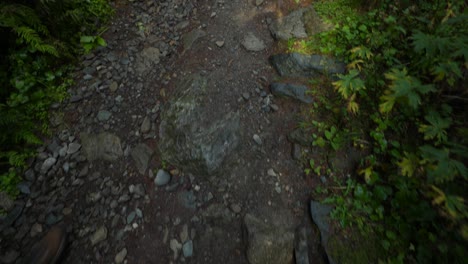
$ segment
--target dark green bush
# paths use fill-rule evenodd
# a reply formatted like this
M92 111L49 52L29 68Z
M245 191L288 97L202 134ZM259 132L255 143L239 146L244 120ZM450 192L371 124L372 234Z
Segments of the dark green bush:
M0 36L3 41L0 47L0 78L2 85L0 93L0 189L13 195L17 192L15 185L18 181L17 170L25 165L25 161L31 154L31 147L41 143L38 135L47 131L48 117L48 110L51 103L63 100L66 95L66 88L70 85L70 81L67 77L69 67L82 52L80 41L81 36L93 34L98 30L101 24L109 19L113 11L106 0L91 0L87 1L73 0L39 0L37 1L3 1L0 5Z
M468 131L467 122L468 90L466 78L468 69L468 19L465 1L384 1L376 8L363 15L347 19L330 32L320 35L321 50L345 59L348 64L348 73L340 76L333 84L345 109L337 113L347 122L341 122L338 129L362 136L354 139L370 153L362 160L355 177L346 183L346 192L330 197L326 200L337 205L333 215L344 225L358 225L362 229L379 233L382 239L381 246L388 251L388 257L382 256L382 261L393 263L464 263L468 257L466 251L468 236L466 197L468 171L466 167L468 159Z

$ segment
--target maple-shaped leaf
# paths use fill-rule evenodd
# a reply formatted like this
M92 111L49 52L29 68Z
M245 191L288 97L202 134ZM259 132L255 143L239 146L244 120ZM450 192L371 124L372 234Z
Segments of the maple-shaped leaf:
M419 132L424 133L424 139L429 140L436 139L438 144L447 141L447 134L446 130L451 126L452 122L452 118L443 118L439 113L435 111L431 111L428 115L425 116L425 120L430 124L424 124L419 127Z
M334 84L335 88L341 95L344 99L348 99L350 95L362 89L365 89L365 85L363 80L359 77L359 71L355 69L352 69L348 74L342 75L344 74L340 74L336 75L341 79L332 83Z
M417 156L413 154L404 153L406 154L404 158L399 162L397 163L400 168L402 175L406 176L411 177L415 174L414 173L419 165L419 160Z
M406 68L400 69L394 68L390 70L392 71L386 73L385 77L392 82L389 84L390 92L387 92L387 95L382 98L386 101L400 101L404 102L413 109L417 109L421 102L421 95L426 94L435 90L433 84L423 85L420 80L409 75Z
M465 165L461 162L450 157L450 153L449 149L445 148L441 149L433 147L434 146L425 145L420 147L421 155L425 161L433 165L427 166L427 175L430 181L440 183L453 180L458 176L462 176L465 180L468 176L468 170Z

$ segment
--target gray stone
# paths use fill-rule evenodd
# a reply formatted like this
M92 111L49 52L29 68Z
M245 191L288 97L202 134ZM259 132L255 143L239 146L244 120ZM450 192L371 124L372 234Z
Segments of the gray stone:
M31 228L30 233L31 237L34 237L39 234L43 232L43 228L41 224L37 223L35 223Z
M34 171L33 169L29 169L25 172L24 176L26 180L30 182L34 182L36 178L35 175Z
M112 114L112 113L106 110L100 110L97 115L97 119L102 122L107 121L109 120Z
M312 97L311 97L305 93L308 91L308 87L303 85L298 85L286 83L272 83L270 87L273 95L281 97L289 97L300 101L309 104L313 102Z
M124 248L118 253L117 253L114 260L116 264L120 264L123 263L126 257L127 253L127 250L128 249Z
M231 204L231 210L235 213L237 214L241 212L242 209L241 209L240 205L236 204Z
M167 184L168 184L171 179L171 175L166 171L162 169L159 169L155 178L154 183L158 186L163 186Z
M113 134L105 132L104 133L96 134L81 133L80 136L82 142L82 146L84 150L84 153L89 161L93 161L98 159L102 159L108 161L115 161L124 154L121 147L120 138Z
M193 255L193 244L192 240L188 240L190 241L185 242L182 249L184 257L186 258L194 256Z
M256 0L255 3L256 6L261 6L259 5L263 4L264 0Z
M143 218L143 211L142 213L141 209L137 208L135 210L136 215L140 218Z
M253 138L254 142L259 145L262 145L262 141L259 135L255 134L254 133Z
M107 237L108 232L106 227L104 226L100 226L90 238L91 245L94 246L100 242L105 240Z
M171 239L170 242L170 249L173 251L174 255L174 260L176 260L178 258L180 249L182 248L182 245L175 239Z
M3 192L0 192L0 208L6 211L10 211L14 206L14 201L8 196L9 195Z
M132 157L140 174L145 174L146 171L148 167L149 162L151 159L153 152L153 150L145 144L140 144L136 146L136 147L132 149L131 154Z
M118 83L114 81L114 82L111 83L109 87L109 88L111 92L115 92L118 88Z
M180 30L184 29L190 25L190 22L187 20L185 20L179 23L174 27L179 30Z
M123 194L125 195L120 196L118 200L119 203L124 202L126 202L130 200L131 199L129 195L127 194Z
M11 226L19 217L22 213L23 212L24 204L22 203L20 204L18 204L10 210L6 217L5 217L2 219L1 217L0 220L3 220L0 223L0 230L4 229L3 228Z
M297 144L298 143L293 143L292 145L292 149L291 154L293 159L297 161L300 161L302 157L302 150L301 145Z
M195 41L201 38L206 36L206 32L200 29L194 29L194 30L184 35L182 39L184 50L185 51L191 48Z
M270 57L270 61L280 76L287 77L301 77L305 78L316 77L322 74L334 75L335 74L343 74L346 70L346 65L343 63L324 55L309 55L297 53L291 53L289 54L277 54Z
M224 46L225 42L223 41L216 41L215 43L219 48L220 46L220 48Z
M260 39L255 36L252 32L249 32L244 38L244 39L242 42L243 47L247 50L256 52L264 50L266 47L265 43Z
M159 49L154 47L148 47L144 49L141 52L137 57L137 59L135 68L138 73L142 75L148 72L156 65L160 62L160 58L161 54Z
M170 105L168 109L162 113L162 119L160 127L160 142L159 146L162 159L184 170L200 173L202 175L211 175L218 171L226 166L221 166L227 157L235 150L239 143L239 126L240 118L238 112L216 113L218 117L213 117L212 109L203 106L201 103L208 82L206 78L199 75L192 75L181 84L180 89L180 93Z
M283 209L267 207L269 208L262 208L253 215L249 213L245 215L244 220L248 240L247 257L250 264L262 264L266 263L273 264L278 264L291 263L293 259L294 241L294 234L293 230L294 226L293 219L289 212L289 211Z
M78 152L79 149L80 151L81 145L77 143L70 143L68 146L67 154L70 155L74 154L74 153Z
M277 21L270 24L269 28L272 35L275 39L288 40L291 38L305 38L312 35L317 34L324 31L332 29L332 25L329 25L323 22L312 7L304 8L292 12L287 16L278 18Z
M50 157L46 159L43 163L41 167L41 173L43 173L44 174L48 172L51 168L57 161L55 158L51 157Z
M28 184L24 182L20 183L17 186L21 193L29 195L31 193L30 189L29 184Z
M45 221L48 226L52 226L59 222L62 218L62 216L57 216L53 213L49 213L51 214L48 214Z
M144 184L139 184L135 185L130 185L129 188L129 192L133 194L139 195L140 196L144 196L145 194L145 189L143 185Z
M275 172L273 168L271 168L267 170L267 175L273 177L278 177L277 173Z
M149 132L151 128L151 124L150 119L148 116L146 116L143 121L141 125L140 131L144 134Z
M188 239L189 238L188 229L188 225L186 224L184 224L182 228L182 231L180 233L180 237L181 243L185 243Z
M128 224L132 223L136 216L136 213L135 212L131 212L127 217L126 219L127 223Z
M301 128L297 128L288 134L288 140L293 143L306 147L310 147L312 145L313 141L313 139L310 133L305 129ZM300 151L300 146L299 148Z
M312 236L307 231L305 227L299 227L296 233L295 248L294 252L295 258L295 263L298 264L309 264L308 247L308 237Z
M321 236L321 241L322 245L327 245L329 237L330 237L330 212L331 212L333 208L331 206L322 204L318 202L312 200L310 203L310 211L312 218L314 222L317 226L320 232Z
M280 18L276 21L271 24L269 28L272 35L275 39L288 40L291 38L305 38L308 36L306 32L305 26L303 20L303 14L307 10L303 8L292 12L288 15Z

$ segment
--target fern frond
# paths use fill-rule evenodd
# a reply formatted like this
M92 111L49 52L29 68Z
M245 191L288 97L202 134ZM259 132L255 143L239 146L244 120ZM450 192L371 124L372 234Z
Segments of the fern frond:
M44 44L38 33L33 29L25 26L19 26L21 27L13 28L13 29L17 34L17 35L34 49L38 50L43 53L47 53L55 56L58 57L59 55L57 51L53 46L48 44Z

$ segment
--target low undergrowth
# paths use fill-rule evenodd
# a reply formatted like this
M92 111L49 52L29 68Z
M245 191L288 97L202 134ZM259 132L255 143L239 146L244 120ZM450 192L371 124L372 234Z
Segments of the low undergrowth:
M305 52L330 54L344 60L347 64L348 73L341 75L329 86L330 90L314 91L318 99L310 119L306 124L315 130L313 145L332 151L341 151L344 146L351 145L365 153L353 174L337 181L338 187L318 190L328 196L324 201L335 205L332 215L343 227L356 226L364 233L369 232L378 234L386 256L380 256L381 263L463 263L468 257L466 251L468 236L466 197L468 171L466 167L468 159L468 132L467 121L468 89L466 79L468 68L468 17L465 1L371 1L370 9L362 8L349 13L355 7L351 1L322 1L317 7L317 12L326 17L334 13L343 15L328 19L335 24L334 29L304 41ZM322 167L317 169L317 162L311 161L307 169L308 174L338 173ZM367 0L360 4L369 4Z
M70 85L72 81L67 75L77 57L85 51L106 43L98 36L93 36L111 16L113 11L106 0L91 0L83 1L73 0L53 1L47 0L25 1L1 1L0 6L0 35L3 41L0 47L0 80L2 87L0 94L0 190L15 196L18 192L16 185L20 180L19 174L25 165L25 161L31 156L33 147L41 142L39 134L48 132L48 111L51 103L59 102L66 97L66 90Z

